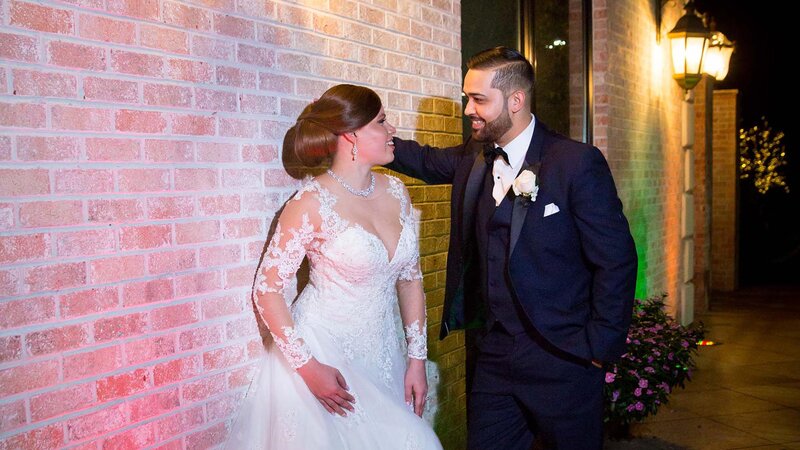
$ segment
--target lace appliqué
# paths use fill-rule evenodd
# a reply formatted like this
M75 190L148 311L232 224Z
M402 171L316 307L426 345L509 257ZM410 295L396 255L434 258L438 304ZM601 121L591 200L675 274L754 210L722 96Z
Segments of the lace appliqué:
M280 425L280 429L286 441L289 442L293 441L297 435L297 427L298 423L296 410L289 410L285 414L279 418Z
M285 286L292 279L299 268L306 254L306 249L315 238L316 234L307 214L303 214L300 227L289 230L292 235L281 248L280 243L283 237L280 222L276 227L275 233L268 247L264 257L262 269L258 271L256 283L256 291L261 294L269 292L282 294ZM277 268L277 279L268 278L267 272Z
M407 352L409 359L426 360L428 351L427 348L427 320L424 321L422 326L420 328L420 321L418 320L404 327L407 343Z
M352 428L358 425L363 424L366 420L366 415L363 407L361 407L358 395L353 392L349 393L354 397L355 401L352 405L353 407L353 411L346 411L346 416L334 415L337 419L342 421L349 427L347 428Z
M285 340L275 334L270 332L276 344L286 359L290 366L294 369L300 368L310 360L312 356L310 350L303 340L298 336L296 330L291 327L281 327L286 338Z

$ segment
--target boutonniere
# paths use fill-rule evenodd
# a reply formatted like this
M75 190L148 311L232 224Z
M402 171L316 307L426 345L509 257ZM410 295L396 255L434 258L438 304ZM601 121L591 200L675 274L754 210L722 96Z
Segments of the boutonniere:
M539 187L538 184L538 178L534 172L526 169L522 171L512 184L512 188L515 195L520 196L525 200L525 204L535 201L537 196Z

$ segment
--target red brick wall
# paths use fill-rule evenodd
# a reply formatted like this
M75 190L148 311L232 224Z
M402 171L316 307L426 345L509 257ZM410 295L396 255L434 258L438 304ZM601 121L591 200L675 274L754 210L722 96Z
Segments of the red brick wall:
M236 405L251 377L260 338L248 296L256 265L273 214L297 185L282 170L278 152L285 132L304 105L334 83L348 81L375 87L404 136L419 128L418 138L442 145L460 137L460 6L458 1L334 0L301 4L259 0L115 0L35 1L0 0L0 302L0 448L114 447L136 448L164 443L169 448L205 448L223 441ZM413 187L414 200L424 211L422 251L429 297L432 338L437 335L444 278L443 265L449 221L446 189ZM447 443L463 442L463 341L456 337L431 345L439 433Z
M738 289L738 152L737 147L738 127L738 90L714 90L714 119L713 164L712 232L712 252L711 291L730 291Z
M662 2L614 2L600 0L593 1L594 143L605 153L610 165L634 235L639 256L639 274L637 282L637 297L643 297L667 292L671 313L679 311L682 281L681 218L681 198L683 190L683 151L681 145L681 101L684 93L672 79L666 31L677 21L681 12L675 4L666 3L659 45L656 40L655 10Z
M694 196L694 262L695 312L707 311L711 263L711 238L710 234L711 218L711 191L712 151L711 146L713 135L712 111L713 107L713 81L706 77L695 87L695 132L694 155L694 170L695 182L693 190Z

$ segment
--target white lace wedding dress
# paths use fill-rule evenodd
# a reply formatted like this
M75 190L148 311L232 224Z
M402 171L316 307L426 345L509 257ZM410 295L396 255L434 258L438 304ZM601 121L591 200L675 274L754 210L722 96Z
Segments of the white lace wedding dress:
M281 229L280 222L269 245L257 279L257 291L281 293L292 280L304 257L309 257L310 281L290 308L294 328L283 327L285 339L276 336L276 344L268 347L236 420L226 447L230 449L286 450L347 449L442 449L438 439L429 424L414 414L404 400L404 377L408 357L424 359L427 353L424 317L405 327L405 339L398 309L397 281L420 279L418 239L418 215L411 205L404 186L397 178L389 177L388 191L400 202L401 233L394 255L390 255L381 240L358 224L343 219L334 209L339 198L314 180L307 180L292 200L318 203L319 218L304 215L297 225L289 229ZM344 417L327 412L294 370L312 357L341 371L355 400L354 411Z

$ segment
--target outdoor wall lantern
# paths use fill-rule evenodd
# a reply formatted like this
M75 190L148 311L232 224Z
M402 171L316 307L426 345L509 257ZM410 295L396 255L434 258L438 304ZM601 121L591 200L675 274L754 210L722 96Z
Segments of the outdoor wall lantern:
M685 13L678 21L675 26L667 35L669 39L673 66L673 77L684 90L688 91L694 88L702 78L703 72L703 60L708 48L710 39L710 33L699 16L695 13L694 0L688 0L684 7Z
M718 31L712 31L709 45L703 63L704 67L703 72L715 78L715 80L720 81L724 79L728 73L730 60L732 54L734 50L734 46L732 42L727 39L724 34ZM714 23L712 20L711 25L712 30L714 29Z

